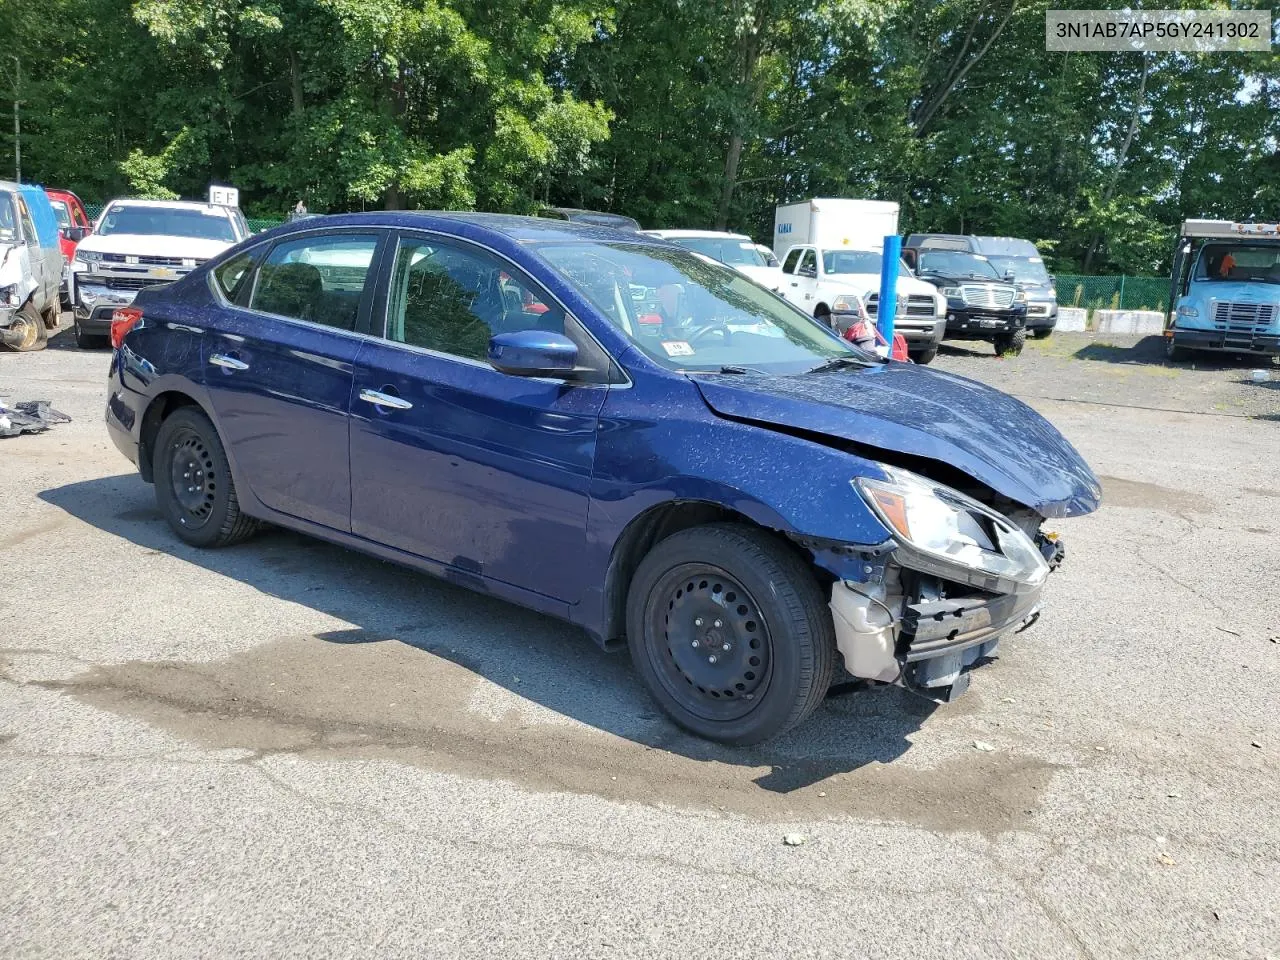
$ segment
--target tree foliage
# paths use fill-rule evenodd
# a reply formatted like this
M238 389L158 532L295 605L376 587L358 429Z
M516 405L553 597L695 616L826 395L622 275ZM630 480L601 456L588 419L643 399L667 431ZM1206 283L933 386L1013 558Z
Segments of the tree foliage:
M375 207L470 208L530 212L547 203L616 210L656 227L725 225L768 239L775 203L819 194L901 201L906 229L1008 234L1043 242L1057 269L1146 273L1163 269L1176 223L1185 216L1280 219L1280 59L1273 54L1047 53L1044 49L1045 0L49 0L0 0L0 48L22 61L23 168L27 179L72 188L97 201L119 194L202 196L211 181L236 184L251 215L278 216L300 199L320 212ZM12 135L0 137L0 169L12 167Z

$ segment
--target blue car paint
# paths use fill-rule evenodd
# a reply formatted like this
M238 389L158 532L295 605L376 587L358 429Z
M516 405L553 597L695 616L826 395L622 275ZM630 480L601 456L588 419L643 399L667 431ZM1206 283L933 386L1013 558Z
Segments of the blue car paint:
M957 377L898 364L793 377L687 376L662 367L638 350L536 252L538 243L595 241L666 245L662 241L581 225L488 215L381 213L301 221L252 238L170 286L139 295L145 319L127 335L112 362L107 420L113 440L136 463L147 409L165 391L181 393L205 410L221 434L245 513L397 561L580 624L602 640L612 629L607 586L616 545L649 511L674 502L715 503L793 537L884 550L889 534L850 486L853 477L883 477L874 459L904 452L953 464L999 492L1048 516L1071 516L1097 507L1098 482L1063 437L1029 408L999 392ZM433 231L476 243L514 262L578 318L628 375L626 384L569 386L508 377L484 366L425 355L375 339L225 307L212 293L207 272L238 250L297 234L342 227ZM390 386L416 404L410 413L381 411L358 399L362 389ZM262 375L243 379L207 363L212 354L236 352ZM771 424L854 441L854 452L774 428ZM858 566L844 563L838 574L860 580ZM363 307L361 331L375 329ZM350 508L342 515L343 490L349 491ZM441 517L441 500L457 511Z

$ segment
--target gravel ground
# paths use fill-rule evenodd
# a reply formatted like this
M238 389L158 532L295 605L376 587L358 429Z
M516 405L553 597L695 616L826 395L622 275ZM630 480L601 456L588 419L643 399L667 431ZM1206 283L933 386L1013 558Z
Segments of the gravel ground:
M76 419L43 435L0 442L0 560L7 575L0 601L0 953L4 958L385 957L798 957L1273 958L1280 954L1280 825L1273 813L1280 770L1280 487L1275 390L1241 384L1249 365L1175 370L1140 360L1146 346L1059 335L1008 361L950 346L936 364L1016 391L1062 428L1103 477L1106 501L1099 513L1061 525L1069 550L1040 623L1008 642L959 703L939 709L891 689L830 699L803 728L752 751L716 749L673 730L640 690L625 657L604 655L570 627L343 550L277 531L227 551L190 551L166 530L147 487L110 445L101 426L107 354L75 350L61 334L43 355L0 355L0 397L51 400Z

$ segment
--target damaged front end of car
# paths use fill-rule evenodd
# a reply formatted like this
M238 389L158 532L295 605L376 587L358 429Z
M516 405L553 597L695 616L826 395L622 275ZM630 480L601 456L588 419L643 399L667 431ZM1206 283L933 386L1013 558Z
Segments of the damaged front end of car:
M883 478L855 478L850 483L860 498L892 535L884 543L871 547L815 541L804 542L816 566L832 577L830 605L837 645L848 673L862 680L898 685L938 701L952 701L967 689L970 669L995 656L1001 638L1029 627L1040 615L1042 590L1050 572L1060 564L1065 550L1056 535L1041 531L1042 516L1032 510L1016 508L1003 512L953 488L898 467L879 464Z

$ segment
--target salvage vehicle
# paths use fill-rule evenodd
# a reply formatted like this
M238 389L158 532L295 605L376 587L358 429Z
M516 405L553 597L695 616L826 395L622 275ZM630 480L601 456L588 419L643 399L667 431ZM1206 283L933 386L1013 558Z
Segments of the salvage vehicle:
M924 247L911 247L903 250L903 257L920 279L934 285L945 300L945 331L948 339L985 340L993 343L997 355L1019 355L1026 343L1026 294L1012 282L1004 280L985 255Z
M31 351L43 349L47 342L48 330L57 326L60 316L59 288L63 264L55 215L43 190L39 187L0 181L0 345L15 351Z
M1063 543L1043 523L1094 511L1101 491L1088 465L1052 425L1018 400L978 383L866 353L727 266L653 238L547 219L481 214L378 212L284 225L252 238L167 286L146 288L113 316L106 422L113 442L154 486L159 509L178 538L200 548L245 540L263 520L403 564L579 625L607 651L626 647L648 691L674 721L699 736L734 744L757 743L796 726L819 705L842 667L855 678L905 687L939 701L954 699L1004 638L1035 623L1050 574L1063 558ZM656 323L639 323L633 289L657 290L664 308ZM315 264L341 262L344 271L335 283Z
M76 248L79 242L92 231L91 221L80 199L76 194L68 191L45 189L57 221L60 245L64 260L60 288L60 301L63 308L73 308L72 279L72 265Z
M1272 357L1280 356L1280 224L1250 223L1204 220L1186 220L1182 225L1173 261L1170 302L1175 305L1164 332L1167 355L1171 361L1188 360L1195 351L1226 351Z
M1058 311L1056 280L1048 272L1035 244L1025 239L995 236L938 234L910 234L904 243L908 247L958 250L984 255L1003 278L1016 284L1025 295L1027 310L1026 328L1029 336L1047 338L1056 326Z
M730 266L771 290L777 290L782 282L781 269L776 265L771 267L751 238L743 234L726 232L684 229L641 231L646 235L664 239L712 258Z
M791 246L782 264L783 281L780 291L784 298L803 311L837 328L846 328L862 302L873 321L877 314L882 256L879 249L829 248L807 245ZM904 262L897 283L898 299L893 330L906 340L911 357L917 364L926 365L935 358L946 329L945 302L932 286L914 277Z
M117 199L106 205L91 235L80 242L72 266L75 292L74 327L77 344L84 349L106 341L114 310L131 302L139 290L174 281L251 234L247 223L239 208L202 202Z

